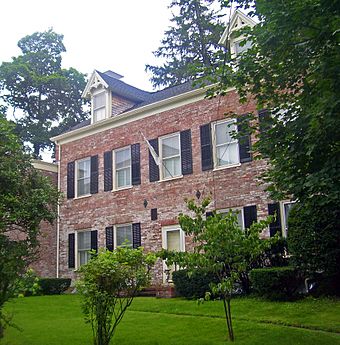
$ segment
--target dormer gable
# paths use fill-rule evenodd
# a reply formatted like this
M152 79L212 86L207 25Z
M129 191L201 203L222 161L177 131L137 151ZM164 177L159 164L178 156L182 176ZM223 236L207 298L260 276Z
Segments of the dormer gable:
M240 43L245 39L244 35L237 35L237 32L241 29L245 27L254 27L257 23L251 18L239 10L238 9L232 14L231 18L227 27L223 33L219 42L219 44L224 45L229 44L232 58L234 58L241 53L246 50L251 46L251 42L247 42L241 46Z

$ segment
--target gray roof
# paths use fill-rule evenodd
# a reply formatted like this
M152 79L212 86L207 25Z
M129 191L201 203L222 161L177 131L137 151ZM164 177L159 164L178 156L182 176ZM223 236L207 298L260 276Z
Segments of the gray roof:
M158 102L190 91L197 89L202 86L198 83L194 85L192 81L189 81L179 85L166 88L165 89L153 92L148 92L137 88L125 83L120 80L98 71L96 71L101 77L108 85L111 91L115 94L133 101L135 104L134 106L126 111L142 107L146 105ZM88 119L74 126L67 131L68 132L81 128L85 127L91 124L91 120Z

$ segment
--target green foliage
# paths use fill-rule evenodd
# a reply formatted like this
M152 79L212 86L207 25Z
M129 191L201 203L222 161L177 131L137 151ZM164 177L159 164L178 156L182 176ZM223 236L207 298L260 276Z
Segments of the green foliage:
M113 251L102 251L97 254L93 253L90 261L79 268L80 278L77 284L78 289L83 298L83 311L85 315L85 320L91 324L93 333L93 340L95 345L108 345L115 332L116 327L122 319L126 310L131 304L133 299L138 291L143 287L147 286L150 278L149 273L151 267L155 261L155 256L152 254L145 254L142 247L136 249L132 249L125 247L121 247Z
M38 158L42 149L53 147L49 137L59 134L87 117L82 108L84 103L81 97L81 93L85 86L85 76L73 68L67 69L61 69L62 53L66 51L63 41L63 36L51 30L44 32L37 32L22 39L17 43L23 54L13 58L11 62L3 62L0 68L0 98L9 106L13 108L17 132L24 141L33 144L34 156Z
M14 295L18 296L19 297L31 296L40 294L40 288L39 279L33 269L29 268L25 273L18 278L15 284L15 291Z
M289 217L288 246L291 257L291 263L305 273L306 278L315 276L316 272L323 272L323 281L340 280L340 211L338 205L329 204L322 207L316 202L315 206L310 203L307 207L301 203L297 203L290 212ZM333 290L333 293L338 293L339 289L331 289L331 284L328 294Z
M269 268L255 269L250 272L251 281L253 290L260 296L273 300L290 300L296 298L298 295L298 289L303 282L299 276L297 270L293 267L288 266L286 267L275 267Z
M221 296L223 301L229 338L232 342L234 338L231 316L230 302L236 286L248 273L254 264L275 239L271 240L261 240L259 236L262 231L270 224L271 219L252 224L249 229L243 230L239 227L237 217L231 210L227 215L223 215L215 213L210 217L205 218L206 208L210 202L210 198L205 198L199 206L192 199L187 201L187 208L194 216L179 214L179 222L182 229L188 236L192 236L193 241L195 245L193 252L179 252L163 251L159 254L162 258L166 258L169 264L176 262L180 267L185 267L190 271L198 269L205 270L214 274L218 278L216 283L211 282L210 287L213 294ZM210 298L209 292L205 297Z
M40 278L39 281L40 288L43 295L57 295L61 294L67 290L70 286L71 282L71 278Z
M340 10L337 1L309 0L291 0L282 2L237 0L238 5L248 7L249 15L258 18L260 23L253 28L244 29L247 39L253 42L253 46L236 61L231 61L239 67L233 70L229 69L229 74L224 86L234 85L245 103L249 94L254 96L260 109L267 108L272 109L271 127L262 134L254 149L269 159L270 164L265 177L274 200L279 200L286 197L305 202L318 194L318 204L332 203L339 204L340 154L340 133L338 129L340 125L340 71L339 67L340 61L339 40Z
M217 283L217 277L213 273L198 269L191 271L185 269L181 269L181 270L173 272L172 276L174 284L176 289L176 293L180 296L191 299L196 299L205 297L206 292L210 291L210 283Z
M14 125L8 122L0 114L0 339L3 333L2 312L3 304L14 294L16 281L26 271L28 264L34 261L38 243L39 225L42 220L51 222L55 219L59 194L49 179L34 169L30 162L30 157L23 152L23 146L13 131Z
M169 29L165 31L160 47L152 54L156 57L166 61L160 66L156 66L146 65L146 70L152 73L151 81L154 87L161 86L172 86L177 85L189 80L193 80L202 75L204 68L215 69L218 65L220 58L216 53L222 48L218 46L218 42L223 32L223 26L220 20L221 15L213 9L212 5L217 3L216 0L172 0L169 7L172 11L173 16L171 20L172 24Z

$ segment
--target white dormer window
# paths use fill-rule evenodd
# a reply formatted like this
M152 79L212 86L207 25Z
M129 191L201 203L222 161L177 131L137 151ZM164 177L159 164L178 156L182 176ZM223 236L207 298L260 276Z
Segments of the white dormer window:
M107 94L106 90L101 92L93 95L92 101L93 113L93 123L103 120L107 117L106 113L107 113L106 109L107 109L106 105L107 101Z
M239 40L234 43L235 54L236 56L240 56L240 55L248 50L252 47L252 42L250 41Z

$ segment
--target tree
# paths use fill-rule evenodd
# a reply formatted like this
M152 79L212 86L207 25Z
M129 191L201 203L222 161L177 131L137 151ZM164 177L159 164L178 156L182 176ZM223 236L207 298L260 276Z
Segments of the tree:
M8 320L2 311L3 304L13 295L15 283L19 276L24 273L27 267L35 258L36 251L38 246L39 224L43 220L52 222L56 216L58 196L58 192L49 179L43 176L31 165L29 156L24 153L22 144L13 131L15 126L8 122L4 117L0 115L0 338L2 337L5 325Z
M62 59L61 54L66 51L63 41L63 36L51 30L43 32L37 32L22 39L17 43L23 54L13 58L11 62L3 62L0 68L0 98L13 109L13 114L17 126L16 131L25 142L31 143L35 157L39 158L41 150L53 147L50 137L59 134L87 117L83 109L84 102L81 98L81 93L85 86L85 76L74 68L62 69L61 64Z
M235 60L231 60L225 68L226 72L222 82L222 87L235 85L242 101L246 103L250 95L256 99L259 109L268 108L272 115L262 122L264 128L254 149L269 160L269 164L264 179L269 185L268 189L274 199L290 198L300 202L309 213L317 212L322 220L328 219L326 226L336 230L336 221L339 217L340 192L339 188L340 172L340 71L339 67L340 61L339 39L340 11L338 1L311 0L263 1L237 0L238 5L248 10L250 16L258 18L259 22L255 27L242 30L247 40L253 42L252 47ZM309 227L306 231L317 231L318 225L309 223ZM328 212L336 217L329 217Z
M145 254L142 247L137 249L133 249L126 247L120 247L113 251L102 251L97 254L93 253L90 261L79 268L80 278L77 284L78 289L83 298L82 306L86 321L92 324L93 340L94 345L109 345L110 341L113 336L117 326L122 319L126 310L131 304L137 292L148 284L150 278L149 274L151 267L155 262L155 255L151 254Z
M214 294L221 297L223 302L229 338L232 342L234 339L234 335L232 323L231 306L232 293L235 291L236 285L240 283L243 275L248 274L252 266L264 252L277 239L266 240L262 240L259 235L270 223L271 219L252 224L249 229L242 230L238 224L237 216L230 211L227 215L223 215L216 213L209 217L205 218L206 208L210 202L210 198L205 198L200 205L196 205L194 200L187 200L187 209L194 214L194 217L182 214L179 215L179 222L182 229L187 236L192 236L195 246L193 252L174 252L163 250L159 255L171 265L175 263L192 271L199 269L210 273L217 277L218 283L211 283L211 289Z
M220 21L221 16L211 7L217 1L213 0L172 0L169 8L174 11L171 21L174 24L164 33L164 37L161 42L161 46L153 53L155 57L165 59L165 62L159 66L146 65L146 70L151 72L154 75L150 79L154 87L163 86L173 86L191 80L193 80L202 75L203 67L213 69L218 65L219 60L219 56L214 53L220 49L218 43L223 31L223 26Z

